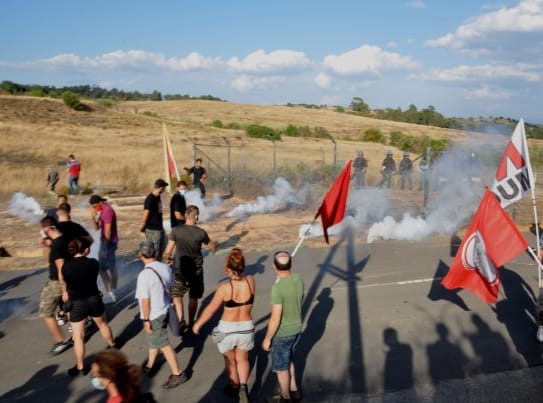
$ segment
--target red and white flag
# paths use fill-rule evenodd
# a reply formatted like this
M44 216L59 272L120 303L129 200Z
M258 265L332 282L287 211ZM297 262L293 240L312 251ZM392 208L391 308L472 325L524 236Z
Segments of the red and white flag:
M499 199L501 204L504 208L519 200L526 194L532 191L535 183L528 152L528 147L524 125L524 121L520 119L506 148L497 170L495 179L492 190Z
M332 226L342 221L344 217L346 204L348 193L352 160L349 160L344 168L325 196L323 201L315 216L315 219L320 216L322 221L324 237L327 244L329 243L327 229Z
M442 281L442 285L448 289L464 288L472 292L489 304L496 302L500 283L500 277L499 268L519 254L528 248L528 244L511 219L502 207L492 192L487 189L475 214L446 276Z
M171 189L176 187L177 183L180 179L177 165L173 155L173 151L170 142L169 137L169 133L165 123L163 123L163 140L164 156L165 174L168 179L169 185L167 190L171 193Z

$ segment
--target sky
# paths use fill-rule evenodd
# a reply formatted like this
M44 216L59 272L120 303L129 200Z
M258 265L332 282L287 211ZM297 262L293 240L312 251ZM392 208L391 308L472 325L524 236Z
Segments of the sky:
M57 86L92 85L129 91L151 92L156 90L164 94L212 95L231 102L268 105L285 103L349 106L354 97L361 97L371 108L408 108L412 104L421 109L431 106L448 117L502 116L542 124L541 99L543 87L543 0L382 0L285 0L263 1L102 0L84 1L62 0L3 0L0 28L0 81Z

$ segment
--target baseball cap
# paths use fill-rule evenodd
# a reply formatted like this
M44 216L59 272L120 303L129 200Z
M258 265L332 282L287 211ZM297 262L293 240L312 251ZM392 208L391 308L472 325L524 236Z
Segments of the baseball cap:
M169 184L162 179L157 179L155 182L154 187L156 188L167 187Z
M107 200L98 195L94 194L96 195L92 195L89 200L89 204L96 204L100 202L107 201Z
M156 252L154 244L151 240L146 240L141 241L138 248L138 252L142 254L143 256L148 258L153 257L155 256Z

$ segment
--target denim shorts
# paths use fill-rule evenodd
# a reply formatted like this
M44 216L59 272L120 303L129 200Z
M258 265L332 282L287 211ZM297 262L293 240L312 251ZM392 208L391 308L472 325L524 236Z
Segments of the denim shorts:
M272 341L272 371L275 372L288 370L294 354L296 346L298 342L300 334L290 336L282 337L275 337Z
M112 269L110 268L115 268L116 264L116 260L115 253L117 249L117 243L111 242L104 242L102 241L100 245L99 258L100 270L105 271Z

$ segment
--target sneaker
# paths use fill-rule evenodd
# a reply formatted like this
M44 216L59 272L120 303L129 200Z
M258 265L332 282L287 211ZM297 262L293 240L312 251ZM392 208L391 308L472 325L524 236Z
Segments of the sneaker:
M292 402L300 402L302 399L302 394L300 390L292 391L291 389L290 393L290 397Z
M536 334L536 337L539 342L543 343L543 325L540 325Z
M103 303L107 305L108 304L113 304L115 301L111 298L110 293L104 293L102 297L102 299Z
M75 366L67 370L69 376L74 377L81 376L85 376L87 375L89 371L85 368L79 369Z
M117 302L116 301L116 297L113 291L109 291L111 292L108 292L110 299L112 302L113 303Z
M240 391L239 387L237 387L233 385L230 383L229 383L225 385L223 389L225 394L230 397L235 399L239 397Z
M239 402L242 403L249 403L248 388L246 384L241 384L239 388Z
M154 375L153 367L148 367L147 364L147 359L142 363L141 367L142 373L146 375L146 376L150 378L151 377Z
M72 328L70 323L68 326L68 332L71 333L72 333Z
M59 342L55 343L49 353L52 356L56 356L67 350L67 349L71 347L72 343L72 342L71 338L67 338L67 339L61 342Z
M286 399L281 396L282 395L276 395L278 396L274 396L266 401L269 403L290 403L293 401L290 399Z
M171 374L168 379L162 386L162 388L167 389L175 388L176 387L183 383L187 382L188 378L185 373L185 372L180 373L182 374L177 375Z
M61 313L57 313L56 316L57 324L60 326L62 326L66 324L67 322L67 318L65 314Z
M121 348L121 344L119 338L116 337L115 339L114 337L114 341L113 345L105 347L107 348L105 349L115 349L119 350Z

